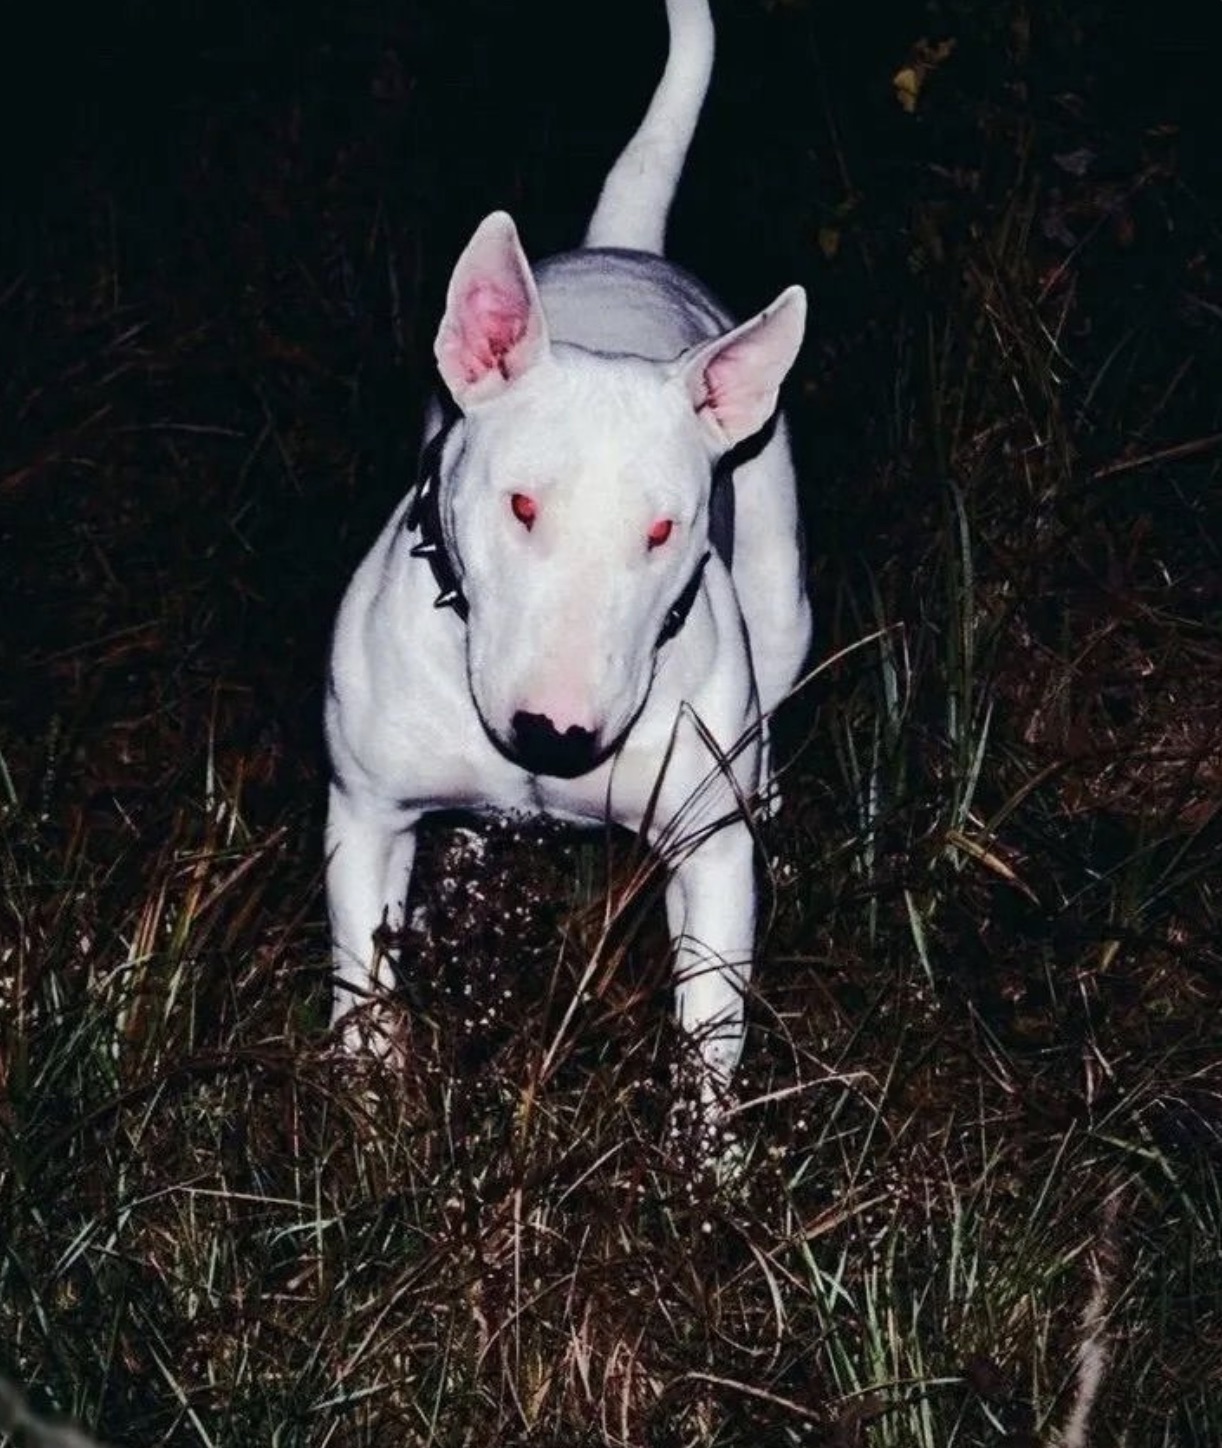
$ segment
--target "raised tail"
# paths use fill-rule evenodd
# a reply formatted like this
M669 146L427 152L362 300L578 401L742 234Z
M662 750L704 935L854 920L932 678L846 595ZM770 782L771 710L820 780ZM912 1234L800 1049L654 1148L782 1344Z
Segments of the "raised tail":
M614 247L663 254L668 215L708 87L714 58L714 30L708 0L665 0L669 33L669 48L665 69L640 126L614 164L605 181L583 242L586 247Z

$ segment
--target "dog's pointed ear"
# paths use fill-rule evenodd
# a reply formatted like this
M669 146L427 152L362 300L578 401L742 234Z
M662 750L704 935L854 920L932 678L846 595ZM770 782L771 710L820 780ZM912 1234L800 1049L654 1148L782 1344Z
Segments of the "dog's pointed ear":
M504 212L493 212L481 222L455 266L448 289L446 309L433 346L440 374L456 403L462 410L498 395L548 352L548 335L537 288L512 219Z
M805 327L806 299L803 289L795 284L782 293L771 307L723 336L697 346L682 357L676 365L697 414L718 445L727 450L760 430L776 410L779 388L797 356Z

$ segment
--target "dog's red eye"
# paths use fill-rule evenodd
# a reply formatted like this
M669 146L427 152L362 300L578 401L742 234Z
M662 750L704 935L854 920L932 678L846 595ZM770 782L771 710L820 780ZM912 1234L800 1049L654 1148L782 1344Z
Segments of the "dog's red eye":
M649 548L652 550L665 544L671 535L674 525L671 519L665 518L657 520L650 528L647 536Z
M510 499L511 509L516 519L529 531L533 526L537 513L537 508L533 499L527 495L519 493L513 493Z

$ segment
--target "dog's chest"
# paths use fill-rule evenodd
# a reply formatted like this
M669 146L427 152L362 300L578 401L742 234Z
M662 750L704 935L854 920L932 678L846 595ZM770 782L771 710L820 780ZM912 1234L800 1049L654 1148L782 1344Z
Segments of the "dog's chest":
M546 817L569 823L586 825L603 823L609 816L617 819L620 814L611 803L609 765L575 781L531 775L502 759L495 751L489 750L478 759L469 755L460 763L452 760L430 772L434 775L426 790L414 792L403 805L416 809L458 809L491 816ZM422 802L419 796L421 792L429 796Z

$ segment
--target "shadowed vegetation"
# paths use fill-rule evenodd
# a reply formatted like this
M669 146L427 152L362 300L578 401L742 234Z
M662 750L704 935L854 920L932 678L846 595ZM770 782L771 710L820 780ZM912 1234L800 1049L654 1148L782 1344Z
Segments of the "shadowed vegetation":
M1139 41L1089 3L870 9L722 4L720 69L673 228L671 251L746 312L795 279L811 291L813 324L787 399L798 440L818 625L813 677L786 711L782 813L760 827L767 924L737 1116L738 1169L703 1173L670 1128L670 1081L683 1049L669 1020L657 882L631 843L507 823L425 837L404 987L405 1064L354 1068L331 1050L321 878L321 690L327 634L344 583L409 479L439 300L452 260L479 215L507 204L535 256L571 243L652 82L663 38L655 0L623 6L594 67L556 68L547 55L589 53L582 7L407 4L326 14L124 14L60 48L49 32L27 54L37 86L0 239L0 1440L71 1448L56 1419L127 1445L829 1445L1212 1445L1222 1440L1222 390L1218 153L1206 46L1187 7L1148 17Z

